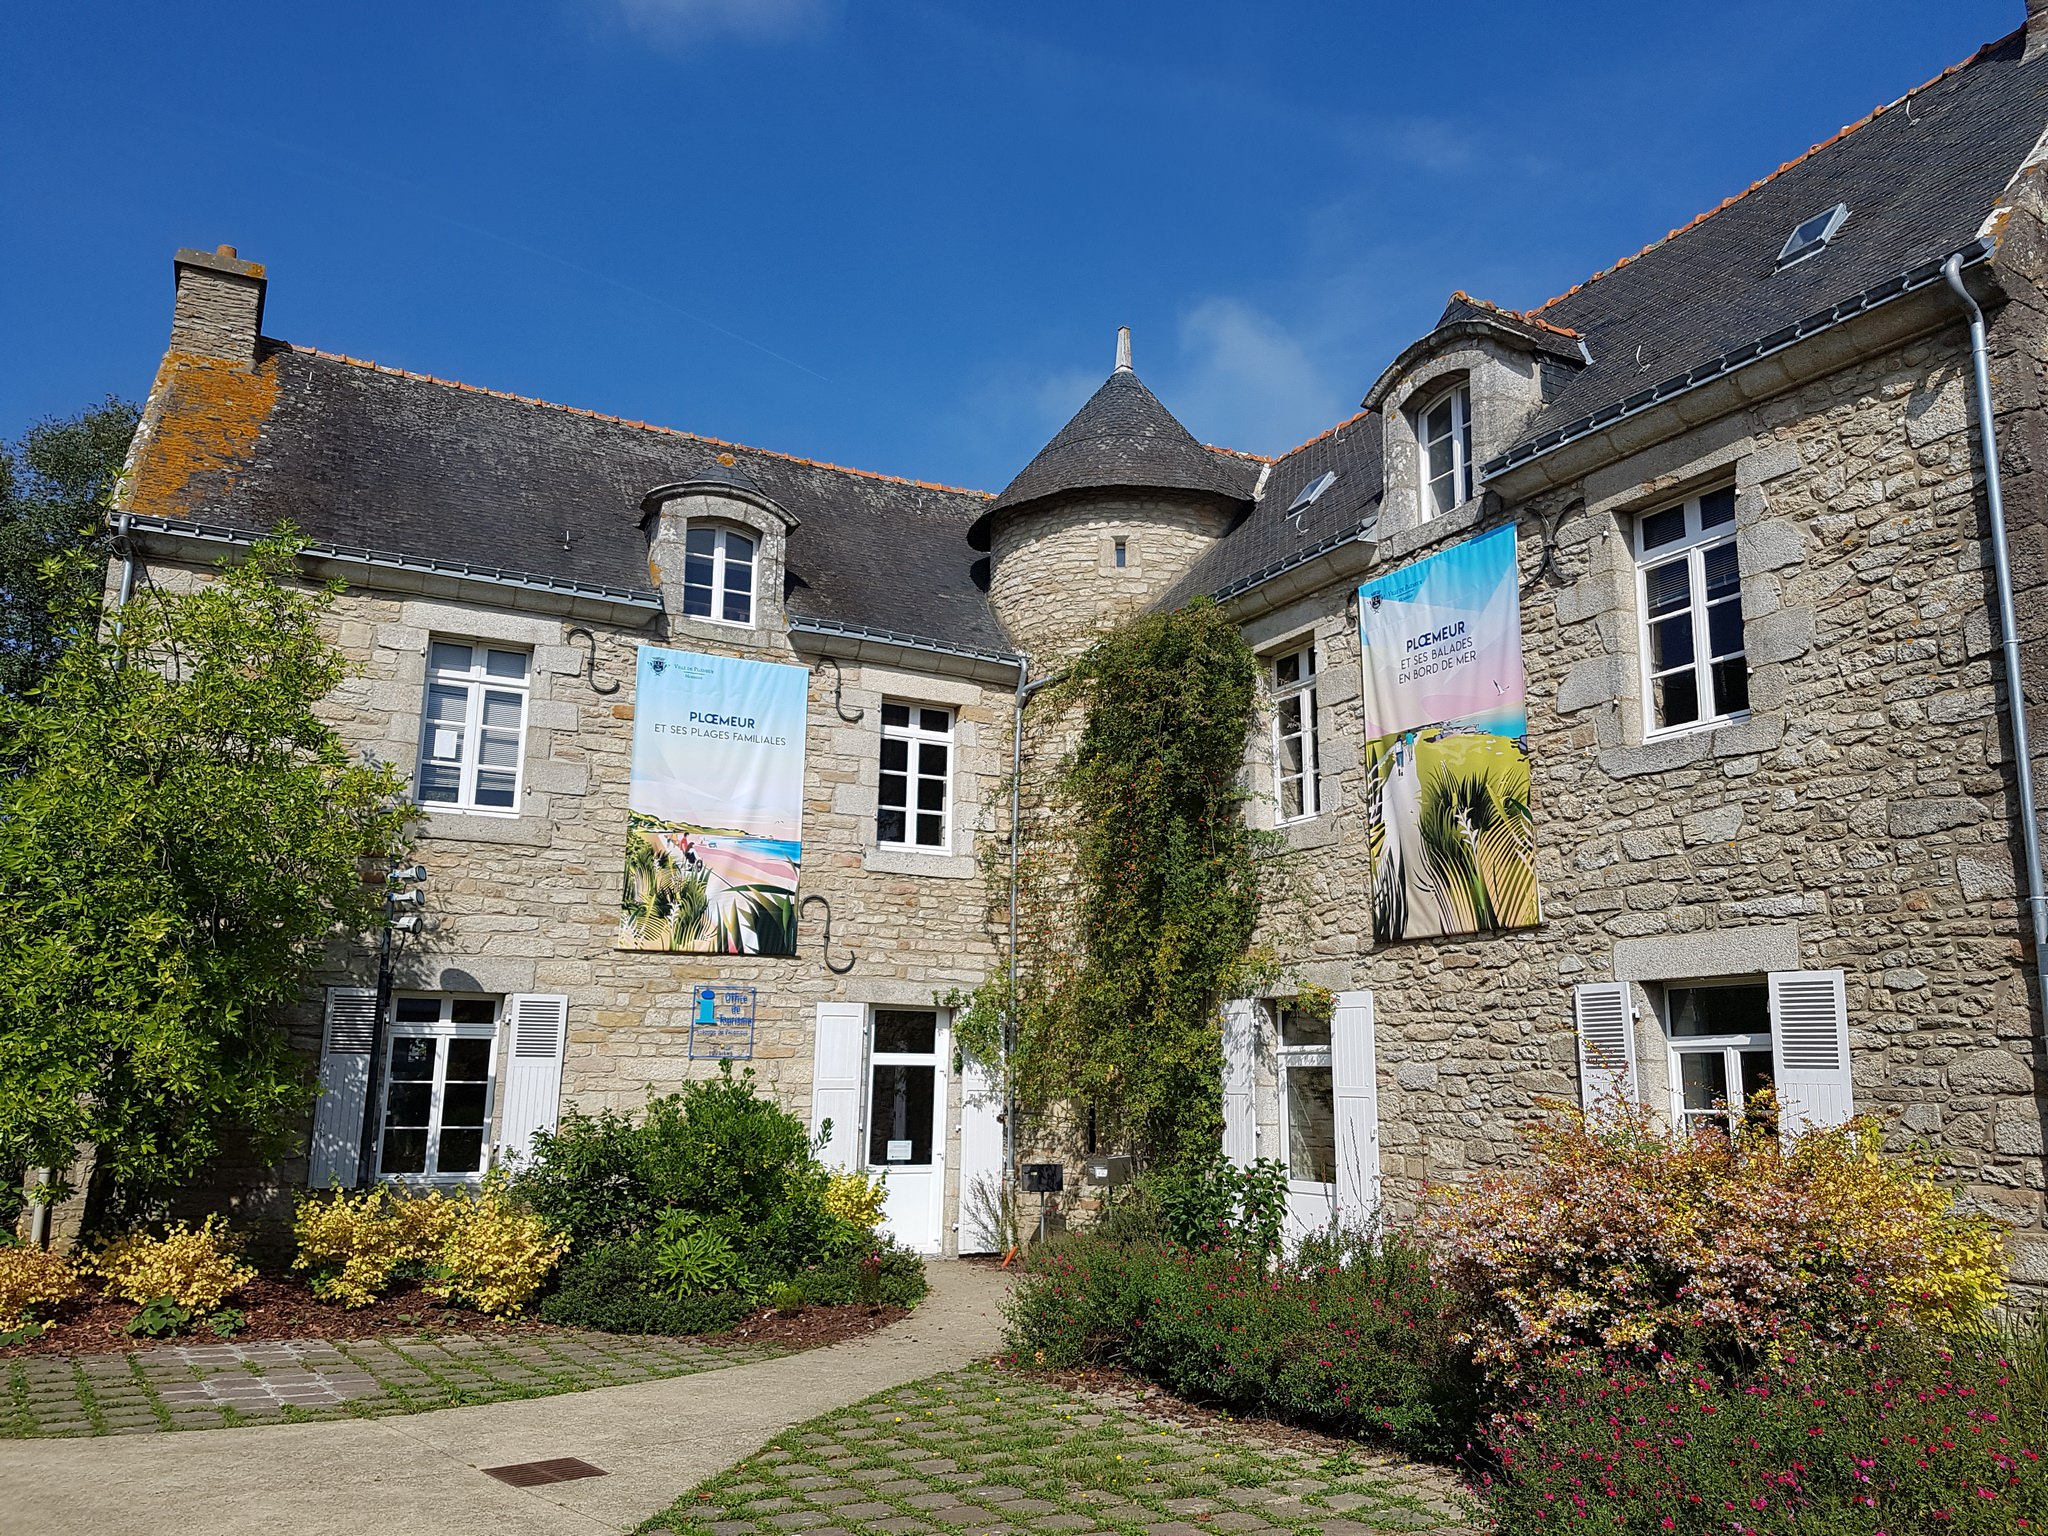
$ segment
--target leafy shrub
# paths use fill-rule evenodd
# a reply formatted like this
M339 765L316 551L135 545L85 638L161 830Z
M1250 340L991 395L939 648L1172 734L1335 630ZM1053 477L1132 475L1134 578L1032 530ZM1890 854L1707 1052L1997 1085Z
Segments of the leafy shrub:
M824 1195L825 1210L833 1217L849 1226L868 1231L878 1228L883 1218L886 1195L886 1183L856 1169L832 1173Z
M734 1325L753 1311L752 1297L728 1292L677 1298L645 1290L645 1280L653 1262L652 1237L644 1236L575 1253L563 1264L558 1290L543 1299L538 1312L543 1320L563 1326L585 1328L611 1333L683 1335L719 1331Z
M502 1176L493 1175L478 1192L403 1194L381 1184L360 1192L305 1196L298 1204L293 1227L298 1247L294 1268L309 1272L313 1294L351 1308L369 1305L401 1278L418 1280L431 1295L493 1315L519 1310L544 1286L566 1248L566 1240L550 1234L540 1217L511 1199Z
M650 1231L671 1211L689 1212L729 1244L753 1286L769 1285L803 1268L843 1234L824 1202L830 1176L813 1154L804 1122L756 1092L751 1069L737 1075L723 1062L719 1077L689 1082L677 1094L651 1098L638 1122L608 1111L590 1117L571 1110L556 1129L537 1136L533 1161L513 1180L515 1193L580 1252Z
M1770 1123L1752 1124L1731 1138L1710 1127L1679 1141L1660 1133L1640 1111L1628 1110L1603 1127L1573 1111L1531 1131L1535 1167L1445 1191L1433 1228L1443 1241L1443 1274L1472 1306L1470 1333L1479 1360L1509 1376L1535 1363L1614 1353L1645 1359L1678 1353L1740 1368L1815 1343L1857 1347L1883 1329L1910 1323L1951 1330L1975 1327L2003 1293L2003 1265L1997 1229L1988 1221L1956 1214L1951 1196L1923 1165L1882 1155L1880 1128L1870 1120L1804 1133L1784 1149Z
M1142 1181L1143 1191L1154 1212L1161 1236L1184 1247L1226 1247L1270 1259L1278 1250L1285 1219L1287 1180L1285 1165L1274 1159L1259 1159L1240 1169L1218 1153L1208 1161L1154 1172Z
M779 1307L862 1304L914 1307L927 1293L929 1284L923 1261L917 1254L892 1241L884 1241L863 1252L842 1253L802 1272L777 1290L775 1304Z
M410 1268L413 1278L423 1278L439 1254L449 1208L438 1196L408 1197L381 1183L363 1191L301 1196L295 1209L294 1232L297 1248L293 1268L309 1272L313 1294L349 1309L366 1305L385 1293L403 1270Z
M745 1291L744 1274L729 1242L717 1232L705 1227L693 1213L673 1211L658 1224L649 1272L665 1294L676 1299L716 1292Z
M0 1246L0 1331L11 1331L28 1326L40 1314L47 1315L47 1311L84 1294L77 1273L68 1261L53 1253L32 1247Z
M142 1233L129 1234L106 1246L84 1266L104 1280L108 1292L144 1306L163 1299L192 1314L209 1314L256 1276L254 1269L241 1263L223 1217L214 1214L197 1227L182 1222L171 1226L161 1238Z
M1714 1372L1677 1364L1534 1368L1516 1410L1501 1420L1492 1448L1505 1477L1489 1491L1502 1530L1520 1532L1585 1526L1607 1531L1729 1531L1873 1536L1935 1530L1985 1534L2040 1530L2048 1519L2047 1437L2039 1413L2017 1412L2006 1363L1992 1344L1972 1341L1948 1352L1901 1331L1873 1347L1787 1361L1725 1382Z
M1006 1309L1006 1335L1016 1365L1052 1367L1120 1366L1194 1400L1352 1436L1380 1437L1411 1451L1441 1453L1462 1448L1474 1417L1472 1377L1455 1337L1456 1324L1421 1255L1395 1237L1330 1244L1274 1271L1255 1254L1116 1243L1084 1235L1050 1242L1035 1252Z
M567 1249L567 1240L550 1232L539 1216L510 1198L502 1178L489 1177L479 1192L446 1197L438 1223L440 1239L431 1276L423 1289L444 1300L495 1316L519 1311L544 1287Z

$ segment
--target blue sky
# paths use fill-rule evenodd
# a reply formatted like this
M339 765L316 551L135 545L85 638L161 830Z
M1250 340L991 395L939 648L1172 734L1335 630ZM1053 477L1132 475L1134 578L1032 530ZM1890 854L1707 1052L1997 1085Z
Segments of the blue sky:
M302 344L841 463L999 489L1106 374L1117 324L1133 326L1138 371L1199 438L1274 453L1336 422L1457 287L1517 308L1540 302L1666 231L2020 22L2022 0L1759 0L1424 4L1062 0L521 0L9 5L0 21L0 437L114 391L140 398L166 337L174 248L230 243L271 269L267 332Z

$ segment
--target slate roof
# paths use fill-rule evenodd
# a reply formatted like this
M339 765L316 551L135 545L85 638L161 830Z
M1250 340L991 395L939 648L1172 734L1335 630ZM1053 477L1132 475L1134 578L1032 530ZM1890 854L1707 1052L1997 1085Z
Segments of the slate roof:
M417 555L598 585L642 590L650 586L640 499L657 486L699 478L740 484L769 497L799 519L787 545L787 605L791 614L901 632L960 646L1007 649L965 546L966 528L987 503L986 494L857 471L375 366L273 343L254 374L173 353L156 383L162 406L156 439L139 459L131 503L140 511L263 531L287 519L317 542Z
M2016 32L1862 120L1642 251L1528 313L1528 318L1575 330L1586 341L1593 362L1569 380L1526 430L1532 439L1825 309L1921 264L1943 258L1972 242L2007 184L2048 126L2048 60L2021 65L2025 34ZM1848 219L1821 253L1778 271L1775 259L1795 225L1839 202L1848 205Z
M987 549L990 517L1054 495L1085 489L1128 488L1179 490L1207 493L1232 502L1250 502L1259 462L1251 457L1203 447L1130 370L1122 367L1112 374L1054 437L997 496L971 536L977 549Z
M757 489L799 519L787 547L790 613L978 648L1006 648L983 589L991 518L1062 492L1119 486L1185 490L1245 505L1246 515L1165 600L1236 591L1372 526L1381 497L1381 419L1364 412L1273 461L1199 444L1131 371L1118 370L999 496L866 473L277 345L253 373L177 354L167 357L154 394L162 404L130 494L136 509L261 529L289 517L315 539L623 588L648 585L639 501L652 487L712 475ZM1548 360L1545 403L1507 459L1529 455L1662 384L1719 366L1716 361L1970 245L2048 122L2048 59L2025 65L2023 31L1998 41L1637 253L1547 303L1520 313L1455 293L1432 333L1503 326ZM1840 201L1849 217L1822 253L1780 271L1775 259L1792 227ZM1338 481L1299 515L1287 510L1302 486L1330 469Z

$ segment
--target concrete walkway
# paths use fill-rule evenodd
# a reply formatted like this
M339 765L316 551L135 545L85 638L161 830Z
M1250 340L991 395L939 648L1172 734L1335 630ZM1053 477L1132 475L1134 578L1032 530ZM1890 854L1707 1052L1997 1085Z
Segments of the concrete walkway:
M985 1264L931 1264L932 1294L904 1322L847 1344L676 1379L409 1416L173 1434L0 1442L0 1536L212 1536L217 1533L286 1532L296 1536L515 1536L622 1532L661 1511L699 1480L739 1461L785 1427L903 1383L965 1364L997 1348L1006 1277ZM481 1468L572 1456L604 1469L607 1475L517 1490L482 1474Z

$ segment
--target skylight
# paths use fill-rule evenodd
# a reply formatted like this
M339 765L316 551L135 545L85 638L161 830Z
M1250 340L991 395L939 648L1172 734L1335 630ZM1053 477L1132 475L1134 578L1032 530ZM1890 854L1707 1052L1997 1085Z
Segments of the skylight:
M1802 222L1792 231L1777 259L1777 266L1782 268L1816 253L1826 246L1847 218L1848 210L1845 204L1839 204Z
M1335 471L1326 471L1301 489L1287 509L1287 516L1303 511L1317 500L1338 479Z

